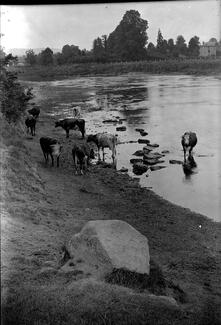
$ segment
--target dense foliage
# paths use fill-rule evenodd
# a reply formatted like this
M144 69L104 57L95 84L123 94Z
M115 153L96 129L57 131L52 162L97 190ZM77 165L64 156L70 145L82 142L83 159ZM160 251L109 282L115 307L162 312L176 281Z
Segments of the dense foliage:
M16 73L11 72L7 70L7 67L11 61L18 60L10 54L9 55L1 57L0 85L1 85L0 89L1 97L1 110L6 119L10 122L15 122L20 119L21 115L25 110L28 102L33 96L32 92L30 87L25 91L23 87L18 83Z
M122 20L115 30L110 34L107 41L108 53L112 59L116 60L127 61L141 60L145 58L146 54L146 50L145 47L148 39L146 31L148 27L148 22L140 17L139 11L131 10L125 13Z

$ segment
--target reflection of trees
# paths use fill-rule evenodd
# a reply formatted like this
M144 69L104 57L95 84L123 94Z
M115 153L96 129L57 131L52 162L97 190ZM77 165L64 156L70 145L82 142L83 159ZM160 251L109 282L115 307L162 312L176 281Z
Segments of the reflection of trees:
M144 122L146 123L149 118L149 117L146 113L147 110L149 114L149 112L148 107L137 108L133 109L130 107L127 108L127 107L120 112L123 114L123 118L126 118L128 125L128 126L131 125L141 124Z
M105 110L109 110L115 108L123 107L123 105L129 105L133 103L139 103L148 99L148 88L146 87L136 87L136 85L133 85L133 87L127 87L126 89L124 85L116 87L114 87L109 89L101 90L98 91L95 96L95 100L97 105L98 106Z
M105 111L115 110L119 110L123 116L123 117L127 119L127 123L132 125L141 123L147 121L148 117L145 113L147 110L147 102L149 98L148 87L141 85L138 86L134 81L133 84L126 85L120 84L114 85L111 87L97 90L95 96L95 100L98 107Z

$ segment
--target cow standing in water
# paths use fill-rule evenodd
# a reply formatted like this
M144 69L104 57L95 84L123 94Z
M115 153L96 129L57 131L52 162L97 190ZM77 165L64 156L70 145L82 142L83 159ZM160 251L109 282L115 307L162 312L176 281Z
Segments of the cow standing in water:
M78 127L82 135L82 138L84 138L85 134L85 120L83 119L70 118L66 118L62 120L60 120L55 122L55 127L62 127L66 132L66 138L70 137L69 136L69 132L72 128L72 130L76 128L76 126Z
M106 132L102 132L104 133L99 133L92 135L88 135L87 140L87 142L94 142L96 145L98 149L98 159L101 160L100 155L100 149L102 149L103 153L103 160L104 162L105 158L104 148L108 148L112 151L112 155L113 165L116 169L116 150L117 140L117 136Z
M188 159L191 160L192 156L192 151L193 147L197 144L197 137L195 132L188 131L190 132L185 132L183 136L182 137L181 143L183 147L184 155L184 163L186 163L186 154L188 150L189 152Z

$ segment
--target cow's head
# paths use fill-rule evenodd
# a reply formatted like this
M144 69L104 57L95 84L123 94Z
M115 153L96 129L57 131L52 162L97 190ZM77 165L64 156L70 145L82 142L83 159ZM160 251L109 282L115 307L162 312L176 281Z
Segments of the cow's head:
M55 127L57 127L61 126L61 122L59 121L55 121Z
M57 144L50 145L53 155L59 157L61 153L62 145L61 147L60 143L55 143Z
M87 142L92 142L96 143L97 141L96 142L97 138L96 135L93 135L91 134L87 136Z
M182 137L182 141L183 145L188 146L189 144L190 136L191 135L187 132L186 131Z

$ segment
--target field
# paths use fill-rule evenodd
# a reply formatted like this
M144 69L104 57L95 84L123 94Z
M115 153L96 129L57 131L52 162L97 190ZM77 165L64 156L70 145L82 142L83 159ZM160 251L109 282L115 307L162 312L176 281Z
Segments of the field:
M76 76L78 76L109 74L113 75L131 72L160 73L179 73L194 74L198 75L203 74L212 74L221 72L221 59L190 59L186 60L170 59L172 60L160 61L145 61L129 62L107 63L102 64L90 63L75 64L71 65L54 66L16 67L11 67L11 69L17 71L20 79L23 80L37 81L46 80L63 79Z

